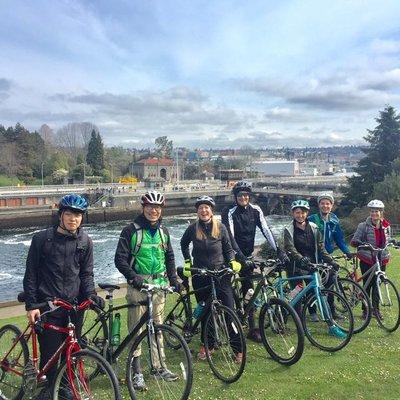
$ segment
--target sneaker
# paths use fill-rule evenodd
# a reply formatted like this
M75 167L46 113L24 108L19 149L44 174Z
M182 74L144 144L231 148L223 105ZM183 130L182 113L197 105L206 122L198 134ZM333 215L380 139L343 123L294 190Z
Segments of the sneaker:
M310 317L311 322L319 322L319 319L317 314L316 313L312 313L311 312Z
M241 352L237 353L236 354L234 360L235 363L238 364L242 364L243 358L243 353Z
M330 326L328 331L330 335L334 336L338 338L343 339L347 337L347 334L341 330L338 326L334 325L332 326Z
M197 355L197 358L201 361L203 361L207 359L206 350L204 345L201 345L199 351ZM211 356L213 352L213 350L209 350L209 355Z
M147 389L147 387L145 383L144 378L142 373L135 373L134 377L133 378L133 386L135 390L140 391L146 391Z
M178 375L177 375L171 371L166 368L162 368L158 370L156 375L155 376L156 378L160 378L168 382L176 381L178 379Z
M374 309L372 312L373 315L376 319L383 320L383 318L382 314L381 314L379 309Z
M261 343L262 341L259 329L256 328L254 329L249 330L249 332L247 336L248 339L252 341L257 343Z

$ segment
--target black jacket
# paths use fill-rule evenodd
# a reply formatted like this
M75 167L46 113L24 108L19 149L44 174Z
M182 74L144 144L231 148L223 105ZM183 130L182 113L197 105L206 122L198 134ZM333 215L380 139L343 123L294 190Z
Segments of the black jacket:
M47 230L41 231L33 236L26 263L26 269L23 281L26 309L29 310L33 308L35 303L43 302L50 298L60 298L69 301L76 299L81 300L88 298L91 294L95 294L93 271L93 245L92 241L82 229L78 230L77 235L71 236L58 233L56 227L48 229L53 229L51 245L46 247ZM83 242L87 243L86 248L80 248L78 244ZM85 240L82 239L85 234L86 236Z
M180 243L183 256L185 260L190 259L189 244L193 244L192 254L193 260L193 266L197 268L202 268L215 269L227 264L235 258L235 254L231 244L227 230L223 224L221 224L220 231L220 237L216 239L211 236L212 223L206 224L197 221L189 226L184 233ZM196 238L196 228L197 222L206 235L206 239L202 240Z
M247 257L251 256L254 250L254 245L256 229L258 227L273 249L276 250L277 246L272 233L266 221L263 213L259 206L250 203L245 208L236 204L225 208L222 212L221 220L228 230L231 239L232 245L237 255L238 260L243 261Z

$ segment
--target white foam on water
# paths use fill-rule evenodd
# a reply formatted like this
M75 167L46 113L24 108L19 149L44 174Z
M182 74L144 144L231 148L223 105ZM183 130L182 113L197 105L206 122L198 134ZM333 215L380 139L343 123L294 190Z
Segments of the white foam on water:
M11 279L12 277L12 275L8 273L6 273L0 272L0 280L4 280Z

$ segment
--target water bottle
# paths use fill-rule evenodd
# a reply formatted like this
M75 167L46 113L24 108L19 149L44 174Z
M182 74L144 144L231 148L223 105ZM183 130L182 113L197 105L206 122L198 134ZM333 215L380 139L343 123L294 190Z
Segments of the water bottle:
M196 307L193 312L193 317L196 319L198 319L201 315L205 306L205 302L203 300L196 305Z
M251 287L246 293L246 294L244 298L244 304L248 304L254 293L254 291Z
M289 292L289 297L291 301L301 290L302 290L303 286L300 282L299 284L296 285L294 289Z
M112 345L117 346L120 344L120 332L121 324L120 313L116 313L113 321L112 328L111 343Z

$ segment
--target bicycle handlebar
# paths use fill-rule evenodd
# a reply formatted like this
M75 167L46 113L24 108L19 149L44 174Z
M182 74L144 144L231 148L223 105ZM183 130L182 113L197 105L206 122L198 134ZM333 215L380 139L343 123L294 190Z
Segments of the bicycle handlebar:
M217 270L212 270L204 268L190 267L190 271L195 274L202 275L211 276L217 278L227 274L235 274L235 273L232 269L228 267ZM177 268L183 271L183 267L179 267Z
M397 249L399 249L400 247L398 243L394 240L390 240L385 246L384 248L375 248L372 244L368 243L361 243L361 244L357 246L357 250L360 249L364 249L376 252L381 252L388 248L389 247L393 247Z

